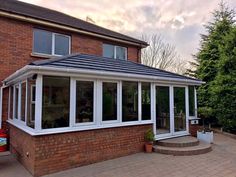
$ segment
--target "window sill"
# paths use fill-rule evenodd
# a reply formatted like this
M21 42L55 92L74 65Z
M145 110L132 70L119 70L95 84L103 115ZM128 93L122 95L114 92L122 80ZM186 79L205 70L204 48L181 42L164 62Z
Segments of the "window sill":
M14 126L31 135L32 136L47 135L51 134L66 133L80 131L92 130L108 128L113 128L120 127L142 125L153 124L153 122L152 121L138 122L125 122L114 124L103 124L99 125L81 126L77 126L61 128L47 129L45 129L38 131L29 127L25 125L19 124L19 122L9 119L8 118L7 122Z
M45 54L35 53L31 53L30 56L32 57L43 58L48 59L54 57L60 57L60 55L55 55Z

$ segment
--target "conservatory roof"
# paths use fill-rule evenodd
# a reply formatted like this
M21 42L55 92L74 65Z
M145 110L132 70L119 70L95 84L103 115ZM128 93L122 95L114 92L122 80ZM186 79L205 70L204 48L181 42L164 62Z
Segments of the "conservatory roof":
M45 69L48 71L63 71L68 73L73 72L88 74L110 75L114 77L132 77L145 79L152 80L159 80L174 81L188 83L196 83L197 86L203 83L201 80L181 75L159 69L150 67L145 65L130 61L113 59L109 58L96 56L92 55L82 54L75 54L66 56L45 60L40 60L33 62L21 69L21 70L25 69L40 69L41 71ZM20 74L20 70L8 77L5 81L11 80L15 75Z

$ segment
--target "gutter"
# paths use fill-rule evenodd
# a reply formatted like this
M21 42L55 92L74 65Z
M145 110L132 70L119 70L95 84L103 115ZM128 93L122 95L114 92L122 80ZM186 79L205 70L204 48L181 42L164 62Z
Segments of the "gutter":
M28 17L21 15L14 14L3 11L0 10L0 16L2 16L19 20L27 22L34 23L47 26L61 29L87 35L96 37L108 40L119 42L132 45L138 46L142 48L144 48L148 46L143 44L132 42L129 41L116 38L107 36L100 34L95 33L86 31L84 30L80 30L76 28L63 25L58 24L51 22L50 22L43 20L36 19L34 18Z
M150 76L137 74L133 74L116 72L105 71L93 70L82 69L60 68L56 68L44 66L38 66L26 65L26 66L17 71L8 77L2 82L7 85L9 81L16 79L19 76L31 71L39 74L43 74L48 71L51 72L73 73L78 74L88 74L98 76L106 76L115 77L134 78L150 80L156 82L157 80L171 82L176 82L190 84L200 85L206 83L202 81L198 81L187 79L169 78L157 76Z

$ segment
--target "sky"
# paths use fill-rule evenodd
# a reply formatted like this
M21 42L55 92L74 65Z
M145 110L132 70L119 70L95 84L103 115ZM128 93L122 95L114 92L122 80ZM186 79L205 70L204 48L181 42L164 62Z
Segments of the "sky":
M192 54L196 54L199 47L200 34L206 33L203 25L208 23L212 18L211 12L218 7L220 0L20 0L22 1L56 10L84 20L88 17L93 20L95 24L139 39L143 35L150 35L154 34L161 35L165 41L175 46L178 53L181 58L187 61L192 61ZM224 0L230 8L236 8L236 0Z

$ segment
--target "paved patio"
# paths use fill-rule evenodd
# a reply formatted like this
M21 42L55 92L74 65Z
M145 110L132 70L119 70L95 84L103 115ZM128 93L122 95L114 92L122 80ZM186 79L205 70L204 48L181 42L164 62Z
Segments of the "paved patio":
M196 177L200 176L209 177L236 177L236 140L230 138L220 134L215 134L215 138L212 152L206 154L193 156L177 156L165 155L154 153L150 154L140 153L124 157L98 163L49 175L44 177L144 177L159 177L157 176L166 177ZM32 177L13 157L4 156L0 158L0 177Z

